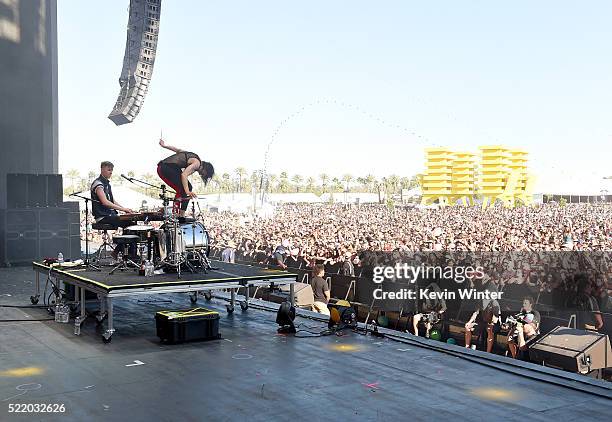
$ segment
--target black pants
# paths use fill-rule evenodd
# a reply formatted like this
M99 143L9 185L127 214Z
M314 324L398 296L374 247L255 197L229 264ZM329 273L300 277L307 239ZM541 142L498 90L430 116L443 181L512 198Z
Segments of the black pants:
M174 209L180 208L181 210L186 211L188 206L189 198L184 190L181 178L182 171L180 167L170 164L159 162L157 169L157 173L162 180L176 192L174 205ZM188 187L191 192L192 190L192 185L188 180Z
M118 215L110 215L112 216L107 216L97 221L96 220L96 224L103 224L112 225L117 227L124 228L126 227L135 224L131 221L124 221L120 220Z
M135 223L132 221L124 221L120 220L118 215L112 215L104 217L96 222L96 224L103 224L112 225L117 227L124 228L132 225ZM128 255L132 257L136 255L136 245L130 245L128 249ZM123 245L117 245L114 249L115 253L123 252Z

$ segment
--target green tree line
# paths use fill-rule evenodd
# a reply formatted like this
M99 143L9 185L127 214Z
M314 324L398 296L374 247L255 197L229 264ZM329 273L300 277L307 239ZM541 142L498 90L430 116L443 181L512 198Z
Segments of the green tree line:
M314 193L318 195L325 193L353 192L358 193L379 193L384 191L389 194L399 194L402 189L411 189L419 186L420 180L420 175L400 176L394 174L378 178L371 174L356 176L348 173L340 176L323 173L316 175L310 175L290 174L286 171L264 174L260 171L249 171L243 167L239 167L230 172L222 172L216 174L206 187L199 177L190 177L195 193L201 194L220 193L248 193L264 191L268 193ZM99 175L91 170L86 176L74 168L64 173L64 193L68 194L76 191L88 190L91 182ZM132 184L118 175L113 175L112 183L119 186L126 185L154 198L157 194L157 190ZM154 185L158 185L162 183L158 176L150 173L138 174L132 171L127 171L128 177L135 178Z

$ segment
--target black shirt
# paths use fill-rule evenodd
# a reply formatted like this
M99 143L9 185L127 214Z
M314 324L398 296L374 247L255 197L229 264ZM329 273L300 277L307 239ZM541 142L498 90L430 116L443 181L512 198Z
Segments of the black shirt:
M582 328L586 325L595 326L597 323L595 316L596 313L601 313L597 302L595 298L589 295L585 295L578 296L577 305L577 310L578 328Z
M288 256L290 257L287 257L284 263L287 267L293 268L297 268L296 269L300 267L300 262L298 258L292 255Z
M341 271L342 275L347 276L354 276L355 274L354 267L353 263L349 260L347 258L342 264Z
M319 302L328 303L328 300L324 292L330 290L326 280L317 276L312 279L312 285L314 296L314 300Z
M101 175L93 181L91 185L90 192L91 197L92 201L92 213L95 218L98 218L110 216L118 214L116 210L107 207L101 204L97 195L96 190L100 187L102 187L105 196L107 200L114 203L114 200L110 183L110 181Z
M189 166L188 160L192 158L196 158L201 163L200 157L196 154L191 152L185 151L181 151L170 156L159 162L161 163L174 165L183 169Z

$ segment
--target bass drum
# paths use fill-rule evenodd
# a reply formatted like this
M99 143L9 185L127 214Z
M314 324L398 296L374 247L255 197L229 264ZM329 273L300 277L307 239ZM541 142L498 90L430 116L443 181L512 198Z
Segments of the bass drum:
M185 223L180 225L180 228L183 234L183 240L187 250L194 249L198 249L203 250L207 257L210 251L210 240L208 232L203 224L199 222L194 223Z
M183 223L179 225L178 233L174 233L174 228L170 225L164 224L159 231L157 236L158 240L158 256L164 259L171 250L171 243L173 239L178 248L177 252L187 252L196 249L208 256L210 251L210 244L208 232L202 223L198 222L192 223Z

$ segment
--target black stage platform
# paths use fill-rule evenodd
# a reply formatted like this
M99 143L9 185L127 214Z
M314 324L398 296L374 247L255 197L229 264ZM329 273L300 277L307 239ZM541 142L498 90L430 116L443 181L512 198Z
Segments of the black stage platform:
M245 284L250 282L264 280L270 282L276 280L285 281L289 279L296 280L297 275L283 271L262 268L248 265L227 263L216 261L212 261L214 269L207 273L201 272L194 273L183 271L179 277L174 273L161 274L150 277L139 276L135 270L118 271L111 275L108 274L110 269L104 268L100 271L91 270L54 267L53 274L62 274L62 279L68 281L79 281L88 285L92 288L98 288L108 293L112 291L144 288L181 286L186 285L211 285L229 282L235 282ZM49 271L49 266L34 262L33 269L44 273Z
M61 282L75 286L76 305L80 307L80 315L75 319L74 333L78 335L83 322L87 317L85 302L87 291L95 293L100 301L97 318L99 323L106 319L106 329L101 338L109 343L115 330L114 326L113 299L128 296L190 292L193 304L198 300L198 293L229 289L231 293L231 300L226 308L229 313L234 311L236 294L242 288L245 299L239 303L242 309L248 308L249 294L249 287L274 286L290 284L290 301L294 301L293 285L297 280L297 275L284 271L264 269L248 265L212 261L213 271L193 273L184 271L180 277L176 274L161 274L150 277L139 276L134 270L118 271L110 275L110 268L104 268L100 271L87 270L82 268L65 266L48 266L34 261L33 268L36 276L34 293L31 303L38 303L41 289L41 275L49 278L56 286Z
M608 420L612 410L611 389L601 386L599 395L580 390L579 381L574 389L539 379L537 373L524 370L522 375L478 363L479 352L467 352L474 361L390 340L348 332L340 337L295 338L276 334L275 313L257 309L258 300L246 311L222 315L220 328L223 340L171 345L161 344L155 334L154 314L157 310L189 306L189 298L184 294L129 297L117 303L117 339L106 345L97 340L95 322L86 321L81 338L74 338L71 325L48 322L22 322L0 323L0 420L100 421L105 420L158 421L221 421L334 420L401 421L472 420L543 421ZM32 269L0 269L0 304L28 305L34 281ZM8 414L8 404L65 404L65 414ZM49 317L43 309L0 308L0 319L32 319ZM326 324L298 317L296 322L310 331L320 331ZM222 310L227 301L214 298L205 307ZM172 303L157 303L158 298L168 299ZM462 353L461 347L448 346Z

